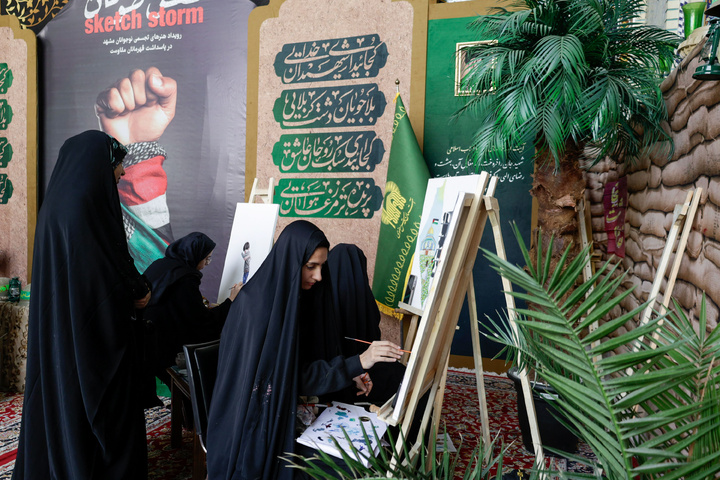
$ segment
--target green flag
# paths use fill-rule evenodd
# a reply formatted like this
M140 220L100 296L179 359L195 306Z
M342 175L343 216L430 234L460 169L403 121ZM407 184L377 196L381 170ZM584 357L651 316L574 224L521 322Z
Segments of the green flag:
M423 204L427 185L430 175L402 101L398 93L395 100L396 106L393 127L393 132L382 211L382 223L380 228L373 282L373 293L381 311L390 315L396 315L394 311L402 297L411 264L420 225Z

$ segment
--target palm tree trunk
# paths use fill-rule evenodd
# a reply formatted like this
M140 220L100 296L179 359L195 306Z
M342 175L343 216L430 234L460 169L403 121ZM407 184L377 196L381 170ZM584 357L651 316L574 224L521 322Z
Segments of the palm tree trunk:
M539 155L536 160L533 186L531 192L538 203L538 227L541 231L542 251L548 252L549 240L553 237L553 245L551 271L567 246L572 244L571 253L571 258L579 253L581 246L579 235L578 218L577 211L580 201L584 197L585 183L580 166L580 160L583 150L581 146L569 142L557 170L554 161L549 155ZM536 249L535 240L537 236L533 234L533 244L530 249L534 259Z

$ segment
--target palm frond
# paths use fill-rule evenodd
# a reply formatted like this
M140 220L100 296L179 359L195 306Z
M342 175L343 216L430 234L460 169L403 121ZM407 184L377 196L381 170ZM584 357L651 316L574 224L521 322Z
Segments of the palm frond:
M597 160L609 155L631 161L643 155L658 141L672 142L661 127L668 115L658 87L664 70L672 63L680 37L663 29L639 23L637 19L643 5L642 0L524 0L524 10L478 17L470 26L480 39L492 39L497 42L472 51L481 61L471 63L462 85L478 94L467 99L472 108L461 108L457 114L475 113L487 120L480 122L471 148L476 165L491 158L502 158L523 140L529 139L535 143L537 159L550 154L557 164L568 142L597 147ZM492 96L493 102L477 101Z
M648 323L629 330L623 328L646 308L646 304L610 319L593 332L589 332L590 324L619 309L620 303L630 292L616 293L623 280L608 262L587 282L581 283L581 271L590 258L586 249L573 259L564 256L553 271L548 271L546 254L539 247L537 257L531 258L516 226L515 233L528 266L521 268L501 259L489 251L483 251L493 268L519 289L508 293L526 302L528 307L516 309L518 334L506 325L490 336L510 349L511 356L520 355L522 366L532 366L559 394L559 406L571 426L591 447L609 478L632 478L636 475L666 475L670 478L680 478L694 471L690 466L715 474L720 470L720 466L709 461L720 448L720 408L718 404L720 343L720 333L696 333L690 321L682 314L672 310L663 315L655 314Z
M456 453L452 454L444 448L441 455L427 450L423 441L418 454L411 458L408 445L402 435L397 441L401 445L400 454L393 448L381 448L377 456L369 456L367 466L357 460L358 450L348 439L351 451L347 452L340 449L342 458L331 456L321 450L311 457L305 457L295 454L288 454L283 458L291 467L301 470L311 477L318 480L328 480L335 479L348 480L357 478L374 479L384 479L433 480L458 478L457 474L462 474L463 480L492 478L491 472L498 471L497 478L503 470L503 460L508 448L502 441L502 437L498 434L487 446L480 441L470 455L470 460L464 472L458 472L460 455L464 445L459 446ZM391 431L387 431L390 445L396 444ZM366 447L371 446L367 433L365 434ZM531 474L528 480L535 480L538 474Z

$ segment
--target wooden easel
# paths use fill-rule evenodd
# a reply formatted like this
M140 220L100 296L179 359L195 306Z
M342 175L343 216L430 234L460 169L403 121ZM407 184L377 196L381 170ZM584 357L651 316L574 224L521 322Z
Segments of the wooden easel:
M578 206L578 221L580 241L582 251L590 245L592 240L591 240L588 228L588 216L586 215L588 212L585 207L585 199L582 198ZM593 255L592 250L588 252L589 258L583 269L583 280L585 283L589 282L593 275L594 271L592 260ZM599 328L599 321L595 320L589 327L589 332L593 332ZM593 292L594 288L591 286L585 294L586 299ZM594 348L600 345L600 340L597 340L591 344L593 348ZM595 360L598 361L602 358L596 357Z
M404 345L412 345L414 341L417 330L419 320L423 314L422 310L412 306L403 302L399 302L398 307L395 311L403 316L403 321L407 320L409 323L407 334L404 339ZM405 353L400 361L406 366L409 359L409 353Z
M688 191L685 202L675 206L673 214L673 223L669 232L660 262L658 266L649 297L650 300L641 317L639 327L649 322L666 270L678 236L678 232L683 229L678 243L673 264L667 283L660 309L661 314L665 313L668 306L685 249L702 193L702 187ZM640 336L633 348L635 351L639 350L639 343L643 342L645 336ZM656 341L659 337L659 332L655 331L652 336ZM633 370L628 368L625 373L632 376ZM634 409L637 413L640 409L640 405L635 405ZM652 348L656 348L656 344L652 343ZM661 319L659 324L663 324Z
M487 446L491 443L486 393L484 385L484 373L480 341L479 323L473 278L470 276L466 293L470 315L470 322L479 406L481 420L483 440ZM483 198L484 206L492 227L497 255L502 259L507 260L499 217L499 204L494 195L497 185L497 177L491 177ZM533 444L538 464L542 464L544 458L530 382L525 372L519 372L527 413ZM416 308L400 302L398 311L411 321L406 340L406 345L412 345L415 338L418 322L423 312ZM517 335L517 331L514 296L510 295L512 286L510 282L502 278L505 297L511 327ZM444 394L445 376L438 388L436 412L440 411ZM436 432L439 425L439 414L434 417L434 425Z
M672 253L675 246L675 242L681 229L682 231L676 248L672 266L667 282L660 309L661 314L665 312L668 306L686 246L702 193L702 187L687 192L686 201L682 204L675 205L673 216L673 221L656 273L649 297L650 302L643 312L640 322L640 326L644 325L649 321Z
M413 324L419 321L417 337L414 328L410 327L409 338L413 338L412 349L414 353L410 359L400 391L382 407L378 413L380 419L392 425L402 422L401 433L406 437L413 419L420 397L430 390L429 399L424 412L418 438L410 449L410 457L414 456L420 448L422 438L432 414L432 424L436 432L439 426L451 343L466 293L470 306L474 353L478 378L478 393L482 418L484 440L489 444L490 438L477 320L477 312L472 277L472 271L487 218L491 219L499 256L506 258L500 227L497 201L493 196L498 180L483 172L475 195L465 194L463 211L442 269L433 281L433 285L422 316L412 311L403 312L413 314ZM522 375L523 389L530 398L526 403L529 411L529 419L539 463L543 457L530 385L526 375ZM514 299L506 292L506 300L513 316ZM510 284L503 279L505 291L510 291ZM395 450L400 453L402 446L399 441ZM434 437L429 448L434 449Z
M268 183L268 187L264 189L258 188L258 178L256 177L253 182L250 194L248 199L248 203L255 203L255 200L260 199L264 203L268 204L273 202L274 188L274 178L270 176Z
M474 285L471 279L467 293L472 335L474 359L478 389L479 406L481 415L483 439L486 445L490 445L489 419L484 381L484 373L480 343L479 322L477 314ZM542 465L544 461L544 455L534 403L532 396L532 388L526 371L518 371L534 450L536 457L536 465ZM499 204L494 195L497 184L497 180L489 185L487 194L484 199L485 205L491 225L497 254L502 260L507 260L507 256L502 235L499 213ZM510 294L513 285L505 278L501 277L508 314L508 319L514 334L518 335L514 297Z

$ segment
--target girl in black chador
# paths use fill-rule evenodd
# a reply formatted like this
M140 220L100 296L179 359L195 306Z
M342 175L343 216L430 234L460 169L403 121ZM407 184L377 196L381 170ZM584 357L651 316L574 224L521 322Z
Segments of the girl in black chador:
M236 479L292 479L296 472L282 457L296 451L295 432L297 402L300 395L324 395L342 390L355 384L360 393L372 393L372 389L359 378L378 362L395 362L403 355L398 346L388 341L376 341L361 354L343 355L326 262L329 244L323 232L308 221L296 221L285 228L264 263L243 288L232 305L221 336L220 355L217 380L211 402L208 426L208 473L211 480Z
M362 250L354 244L338 244L329 251L327 263L333 308L331 317L317 315L320 309L313 309L315 326L301 331L301 345L313 345L312 341L304 337L314 335L317 330L332 332L333 340L324 345L316 345L311 349L304 349L305 364L319 359L329 361L340 355L348 359L356 356L363 357L367 351L367 345L349 339L346 337L372 342L381 340L380 321L380 313L370 285L367 270L367 260ZM367 368L367 375L348 388L322 396L321 402L338 401L351 404L359 400L380 406L395 394L405 372L405 367L401 363L384 361Z
M165 369L175 364L176 356L185 344L200 343L218 339L231 304L241 287L241 283L233 285L229 297L221 304L212 308L206 308L200 289L202 270L211 262L213 250L217 244L202 232L193 232L175 241L167 247L164 257L153 262L144 273L152 288L153 296L145 311L144 318L147 323L149 332L146 350L149 371L169 385L170 381ZM154 377L151 383L154 388Z
M33 291L30 302L27 371L21 429L13 479L140 480L147 478L147 455L145 421L138 391L134 386L140 374L139 346L133 343L134 308L143 308L151 296L146 283L136 269L128 251L116 183L124 173L122 162L125 152L123 147L106 134L98 131L88 131L67 140L61 149L39 212L34 246Z

